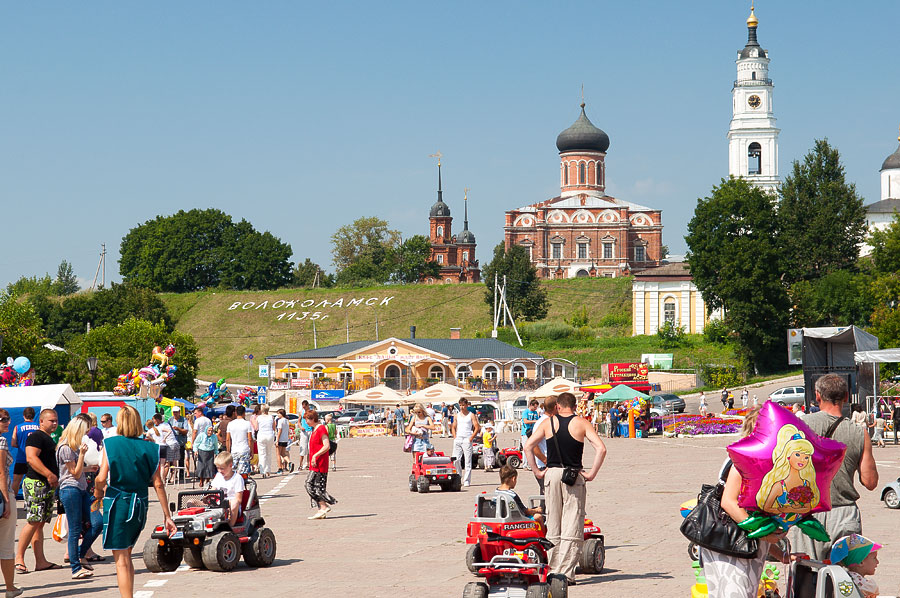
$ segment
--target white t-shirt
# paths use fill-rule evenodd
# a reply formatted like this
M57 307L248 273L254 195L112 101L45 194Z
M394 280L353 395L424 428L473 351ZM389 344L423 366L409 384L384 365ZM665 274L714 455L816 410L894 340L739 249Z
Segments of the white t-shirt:
M279 417L277 424L278 438L278 442L282 443L286 443L290 441L290 429L288 420L284 417Z
M173 447L177 447L178 443L174 431L168 423L164 422L156 427L164 437L164 441L167 446Z
M263 438L273 438L275 433L274 428L274 419L271 415L265 414L257 415L258 437Z
M231 453L250 452L250 447L248 440L247 435L252 433L252 428L251 423L243 419L237 418L229 422L227 429L227 435L231 437Z
M217 473L210 484L213 489L221 489L225 491L226 497L229 501L236 497L237 493L245 490L245 485L243 477L239 474L233 471L230 479L226 480L222 474L223 473Z
M538 444L539 450L545 455L547 455L547 450L548 450L546 437ZM538 429L542 422L550 418L546 414L542 414L538 419L534 425L534 429ZM539 469L545 469L545 463L535 456L535 460L537 465Z
M101 426L101 431L103 435L104 439L115 436L117 436L117 430L116 426L110 426L109 428L105 428Z

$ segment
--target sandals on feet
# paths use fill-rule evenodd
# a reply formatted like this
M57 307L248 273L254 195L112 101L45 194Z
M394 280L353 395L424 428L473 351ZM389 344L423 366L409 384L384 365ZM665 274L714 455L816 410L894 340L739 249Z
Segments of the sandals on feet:
M17 564L16 563L15 568L16 573L24 575L30 573L26 565L22 564Z
M85 568L81 568L77 573L72 574L72 579L84 579L92 577L93 573Z

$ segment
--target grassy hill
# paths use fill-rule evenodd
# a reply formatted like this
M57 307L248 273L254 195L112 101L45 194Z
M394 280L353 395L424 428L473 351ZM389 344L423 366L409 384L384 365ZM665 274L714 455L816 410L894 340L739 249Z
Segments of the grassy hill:
M181 331L192 334L200 346L200 376L206 379L226 378L231 382L256 381L255 367L268 355L313 348L313 317L318 346L376 338L376 320L378 338L408 338L410 325L416 325L418 338L448 338L451 326L461 328L463 338L490 333L490 308L484 301L484 284L456 285L395 285L356 289L290 289L256 292L229 292L215 291L161 295ZM552 305L544 322L524 327L525 348L548 356L559 356L578 362L583 368L599 370L600 363L640 359L640 353L663 352L655 336L631 338L631 278L608 279L571 279L545 282ZM732 362L729 348L708 345L698 337L690 339L683 350L676 351L676 368L695 363ZM577 314L588 319L590 325L576 330L566 324ZM252 376L248 378L248 362L241 357L247 353L255 356ZM514 337L503 333L500 339L515 342Z

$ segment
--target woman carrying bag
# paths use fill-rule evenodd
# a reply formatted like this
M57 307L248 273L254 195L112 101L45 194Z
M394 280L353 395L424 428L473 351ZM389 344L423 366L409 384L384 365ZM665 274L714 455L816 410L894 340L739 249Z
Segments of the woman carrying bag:
M778 546L779 541L786 536L786 532L776 532L758 539L758 550L755 557L741 558L721 553L706 547L700 546L700 560L706 579L709 598L756 598L766 556L770 555L784 563L787 557ZM740 474L728 458L720 471L720 479L725 479L721 497L721 508L737 524L748 518L750 514L737 504L742 481ZM759 407L754 407L745 417L742 430L742 437L748 436L754 429L759 413Z

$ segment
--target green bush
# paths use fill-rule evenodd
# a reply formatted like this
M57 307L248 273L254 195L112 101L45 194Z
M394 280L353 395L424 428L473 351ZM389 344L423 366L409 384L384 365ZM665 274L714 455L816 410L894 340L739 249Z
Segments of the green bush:
M520 328L521 335L531 341L544 340L559 340L572 337L575 332L575 328L568 324L557 322L545 321L523 324Z
M632 323L631 315L630 312L610 312L603 316L596 324L596 326L601 328L612 327L621 327L630 328Z
M589 314L586 306L582 305L578 310L576 310L570 318L566 319L566 323L575 328L581 328L586 327L590 324L589 318Z
M661 343L662 347L667 349L670 348L677 347L683 343L685 339L685 335L684 328L667 321L660 326L657 332L657 336Z
M701 376L705 386L710 386L716 388L721 388L737 386L745 383L745 375L736 367L732 365L706 365L701 367Z
M720 319L711 319L705 325L703 335L706 340L711 343L725 344L729 341L730 330L726 323Z

